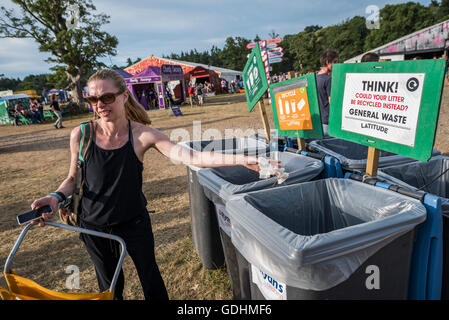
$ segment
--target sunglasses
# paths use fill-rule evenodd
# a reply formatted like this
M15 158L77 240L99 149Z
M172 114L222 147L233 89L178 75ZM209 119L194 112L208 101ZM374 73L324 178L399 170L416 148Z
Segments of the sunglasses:
M89 96L85 98L90 104L95 105L100 101L104 104L111 104L115 102L117 96L123 93L125 91L121 91L117 93L106 93L100 96L101 97L93 96Z

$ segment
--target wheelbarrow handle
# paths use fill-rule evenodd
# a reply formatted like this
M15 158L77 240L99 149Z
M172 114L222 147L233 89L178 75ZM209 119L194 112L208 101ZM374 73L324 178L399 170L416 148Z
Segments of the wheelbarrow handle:
M121 237L114 235L110 234L87 229L81 228L59 223L47 221L45 224L50 226L57 227L74 231L91 235L105 238L117 241L120 243L121 248L121 252L119 260L113 277L111 283L109 291L113 292L115 288L120 272L126 253L126 245L124 241ZM10 253L5 263L4 272L9 274L11 265L14 257L26 234L33 224L29 223L22 231L19 236Z

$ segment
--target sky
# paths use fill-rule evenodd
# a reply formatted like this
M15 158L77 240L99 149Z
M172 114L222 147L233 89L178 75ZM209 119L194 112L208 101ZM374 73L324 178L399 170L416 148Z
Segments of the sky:
M310 25L319 25L324 27L342 22L355 16L370 17L366 10L368 6L376 6L380 9L387 4L405 3L409 1L391 0L281 0L171 0L158 1L152 0L92 0L98 12L110 15L110 23L102 27L103 30L118 38L117 55L101 60L106 64L124 65L127 59L145 58L152 55L159 56L189 51L196 48L199 52L210 49L214 45L222 49L226 38L239 36L252 40L257 35L262 39L269 39L269 33L273 30L281 36L298 33ZM39 52L37 43L30 39L0 39L0 76L22 79L29 74L49 73L52 65L44 61L50 54ZM2 4L9 8L17 8L8 0L1 0ZM416 1L427 6L432 1L428 0Z

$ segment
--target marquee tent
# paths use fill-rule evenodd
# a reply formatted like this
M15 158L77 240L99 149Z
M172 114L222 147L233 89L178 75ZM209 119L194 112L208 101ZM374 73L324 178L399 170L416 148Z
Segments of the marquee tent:
M148 102L148 97L151 89L152 89L158 98L159 106L160 109L165 109L165 96L164 83L172 81L180 81L182 86L184 77L182 70L179 66L169 65L171 66L157 67L149 66L141 72L131 77L125 78L125 82L126 82L130 91L134 96L145 108L147 110L149 109Z

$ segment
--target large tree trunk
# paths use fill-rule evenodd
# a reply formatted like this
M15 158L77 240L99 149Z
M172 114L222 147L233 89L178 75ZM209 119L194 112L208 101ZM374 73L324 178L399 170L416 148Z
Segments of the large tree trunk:
M84 99L82 94L81 79L81 73L74 75L68 72L66 72L69 84L68 87L71 93L72 99L73 102L78 105L80 110L84 109L85 108L85 104Z

